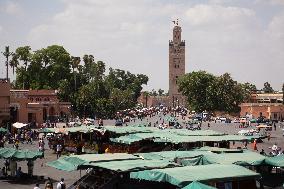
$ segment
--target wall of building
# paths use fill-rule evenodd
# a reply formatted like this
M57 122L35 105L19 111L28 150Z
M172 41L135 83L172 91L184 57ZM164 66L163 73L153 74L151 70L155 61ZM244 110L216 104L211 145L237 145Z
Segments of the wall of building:
M183 97L179 91L178 90L177 81L179 77L185 74L185 41L181 40L181 34L182 30L180 26L175 26L173 29L173 40L170 40L169 45L169 98L179 102L180 104L184 102Z
M244 103L240 105L241 109L240 116L245 116L246 114L250 114L255 118L256 118L262 115L263 116L270 119L280 120L284 119L284 105L280 103Z
M10 81L6 79L0 79L0 112L0 126L6 121L10 119Z
M26 123L34 123L41 124L47 120L55 120L60 117L65 115L70 116L70 112L71 104L70 102L60 102L57 96L57 90L10 90L11 101L11 105L15 111L14 116L15 114L15 121Z

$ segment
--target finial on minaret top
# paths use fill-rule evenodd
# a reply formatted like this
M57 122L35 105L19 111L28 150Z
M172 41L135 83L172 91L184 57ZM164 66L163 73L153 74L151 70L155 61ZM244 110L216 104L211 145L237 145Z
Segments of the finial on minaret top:
M172 21L176 27L177 26L179 25L179 19L175 19L177 20Z

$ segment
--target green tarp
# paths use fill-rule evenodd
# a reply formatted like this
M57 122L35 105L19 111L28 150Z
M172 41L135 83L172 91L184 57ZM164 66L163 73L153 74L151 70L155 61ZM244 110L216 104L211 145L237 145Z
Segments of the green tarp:
M284 167L284 155L277 155L279 156L270 157L266 157L265 159L265 163L272 166L279 167Z
M191 166L160 169L147 170L143 171L133 172L130 173L130 178L135 179L162 182L167 182L173 185L180 187L184 187L190 183L194 181L215 181L213 180L223 181L238 180L238 178L243 179L260 178L260 175L243 167L235 165L228 165L213 164L209 165Z
M1 127L0 130L0 134L2 132L6 133L8 130L4 128Z
M130 154L122 153L117 153L111 154L105 153L107 154L90 154L78 155L74 155L62 157L57 160L50 162L47 163L47 165L55 168L60 170L69 171L77 170L80 165L91 163L102 162L124 160L128 160L141 159L138 157Z
M234 153L238 152L240 153L244 151L241 149L233 149L223 148L213 147L205 146L200 148L194 149L197 151L209 151L219 153L225 153L223 152L228 153Z
M176 122L177 120L175 117L171 116L166 116L165 119L165 121L170 122Z
M168 161L158 160L152 160L134 159L136 160L132 160L112 161L101 162L89 163L85 163L84 165L80 166L82 168L87 167L85 168L93 167L97 167L115 171L136 171L148 169L158 168L162 168L172 166L170 167L178 166L180 166L176 164Z
M170 161L174 161L174 159L179 158L190 158L197 157L208 154L212 154L211 152L201 151L160 151L162 152L158 152L142 153L133 154L143 158L144 159L152 160L157 159L166 159Z
M44 129L40 129L39 132L42 133L55 133L55 129L53 128L42 128Z
M17 161L34 160L38 158L42 158L44 156L43 153L43 152L27 150L18 150L14 148L0 148L0 158L16 160Z
M55 168L60 170L67 171L72 171L77 170L78 166L83 164L87 162L86 161L76 157L62 157L55 161L49 162L48 161L47 165Z
M224 133L216 132L218 131L208 130L196 130L194 131L186 129L172 129L168 131L170 132L178 135L187 136L218 136L225 135Z
M151 130L154 130L149 127L139 127L123 126L106 126L104 127L107 131L119 134L123 134L140 133L149 133L153 131Z
M186 186L181 189L217 189L215 187L209 186L199 182L195 181L193 181L193 182Z
M248 150L244 150L243 153L233 153L209 154L204 156L203 159L204 164L211 164L215 163L222 164L234 164L246 166L249 165L253 166L262 165L264 162L265 158L266 157L258 153L253 152Z

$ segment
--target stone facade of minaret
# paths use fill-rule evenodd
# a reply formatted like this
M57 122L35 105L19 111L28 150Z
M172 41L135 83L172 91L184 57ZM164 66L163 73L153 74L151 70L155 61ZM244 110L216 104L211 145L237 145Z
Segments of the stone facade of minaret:
M169 96L171 103L169 103L173 106L182 105L184 105L184 98L178 90L177 81L177 79L181 76L185 74L185 41L181 39L181 34L182 30L180 26L176 25L175 25L173 29L173 40L169 40Z

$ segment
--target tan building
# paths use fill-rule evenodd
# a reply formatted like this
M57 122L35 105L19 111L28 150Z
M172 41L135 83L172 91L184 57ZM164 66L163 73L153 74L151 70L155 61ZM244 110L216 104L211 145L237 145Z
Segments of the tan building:
M47 120L55 121L59 118L65 118L70 116L71 108L71 102L60 102L57 96L57 90L11 90L9 80L5 79L0 79L0 125L4 125L8 122L36 123L40 124Z
M283 94L281 93L271 93L273 94L267 93L260 93L258 94L252 94L250 101L246 103L243 103L240 105L241 109L240 115L243 116L250 114L255 118L262 116L263 116L272 120L283 120L284 118L284 108L283 99Z
M6 79L0 79L0 89L1 87L0 94L0 126L6 124L4 123L10 120L10 81Z
M13 122L17 122L15 121L26 123L36 123L40 124L48 120L53 121L59 118L70 116L71 103L67 102L60 102L57 96L57 90L10 90L11 100L11 106L12 110L11 113L13 118Z
M175 105L180 104L184 105L185 103L185 99L178 90L177 81L179 77L185 74L185 41L181 39L181 34L182 30L180 26L178 26L178 24L174 26L173 31L173 40L169 40L169 95L170 103L169 101L170 106L177 106Z
M140 104L144 106L142 107L147 107L163 105L166 106L170 106L172 105L168 103L170 102L169 96L149 96L145 95L145 92L141 92L141 94L139 98L137 100L139 105Z

